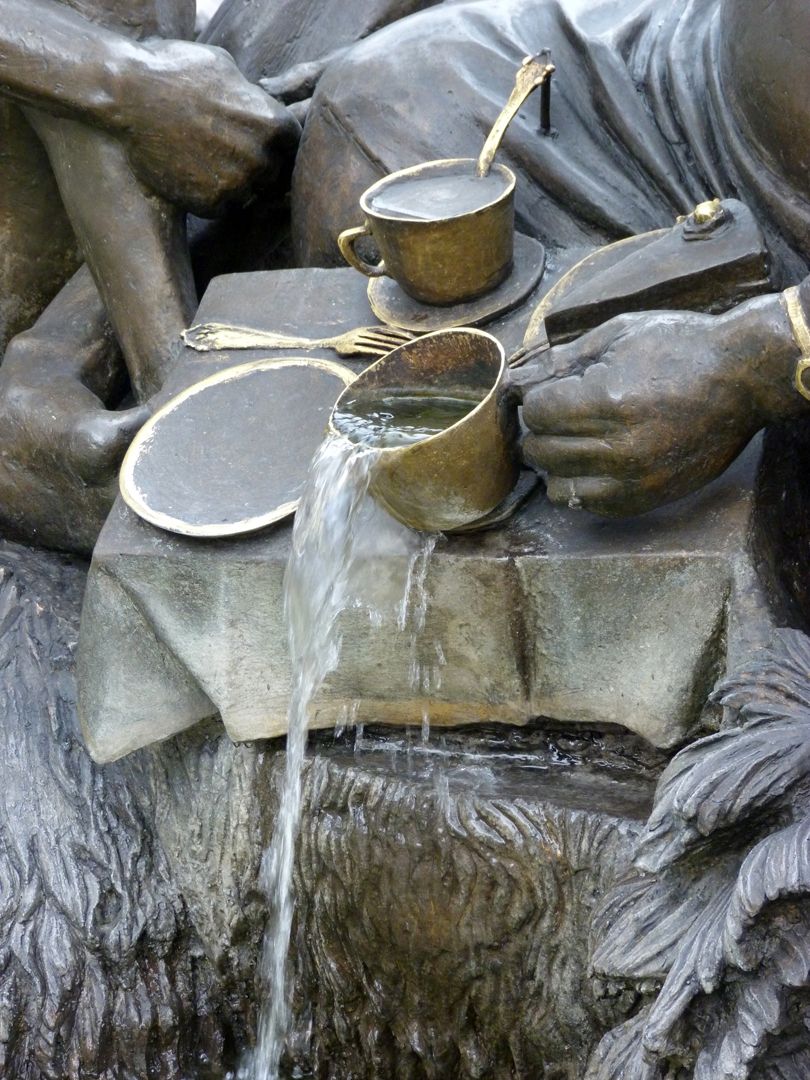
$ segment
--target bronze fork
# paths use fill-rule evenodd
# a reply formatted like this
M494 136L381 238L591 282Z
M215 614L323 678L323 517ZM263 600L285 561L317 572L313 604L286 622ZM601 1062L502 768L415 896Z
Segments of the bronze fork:
M199 351L208 351L222 349L273 348L332 348L341 356L367 355L380 356L413 339L416 335L406 330L383 325L357 328L339 335L322 338L309 338L216 323L207 323L194 326L184 331L183 338L187 345Z

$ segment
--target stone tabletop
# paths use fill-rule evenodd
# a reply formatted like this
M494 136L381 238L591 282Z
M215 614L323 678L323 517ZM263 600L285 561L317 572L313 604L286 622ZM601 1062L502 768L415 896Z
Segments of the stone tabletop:
M443 671L427 696L412 687L411 656L394 630L373 630L358 613L346 613L341 664L316 703L312 726L328 727L344 719L353 702L360 702L357 720L420 724L426 708L432 724L460 724L486 720L520 723L538 715L563 723L626 726L662 748L678 744L698 720L709 688L731 655L768 634L771 621L748 552L759 449L755 443L724 476L695 496L632 521L614 522L550 506L540 488L504 528L440 541L429 566L426 641L441 644ZM195 540L165 533L140 520L118 500L99 539L88 578L79 651L79 706L85 738L95 759L106 762L218 714L233 740L252 740L284 733L290 674L281 598L291 529L288 522L239 540ZM362 279L351 270L291 270L216 278L203 299L196 321L228 321L288 332L325 335L373 322ZM187 350L167 395L229 365L275 354L270 349L202 354ZM520 344L532 303L491 328L510 350ZM404 557L390 551L369 552L370 571L382 575Z

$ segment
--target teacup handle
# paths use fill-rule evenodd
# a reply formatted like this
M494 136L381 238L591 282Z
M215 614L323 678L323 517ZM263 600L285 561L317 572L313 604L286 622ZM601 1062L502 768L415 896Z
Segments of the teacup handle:
M373 278L386 275L385 263L381 261L376 265L368 262L361 257L356 250L355 245L363 237L372 235L367 225L345 229L338 237L338 244L340 251L347 263L366 276Z

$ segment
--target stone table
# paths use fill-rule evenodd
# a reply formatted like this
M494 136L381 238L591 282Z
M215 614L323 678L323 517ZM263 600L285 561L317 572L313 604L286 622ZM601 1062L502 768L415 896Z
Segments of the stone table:
M444 659L441 682L426 695L412 687L412 655L395 629L373 631L359 613L346 613L342 664L317 701L312 727L331 727L358 701L357 720L419 724L426 708L433 725L493 720L521 724L533 717L589 726L623 725L660 747L676 746L699 723L708 691L728 662L767 636L781 601L765 598L748 549L755 516L754 482L761 452L756 442L726 473L701 493L632 521L617 522L552 507L539 489L506 526L492 532L446 538L433 554L426 583L429 600L425 641L439 643ZM108 761L218 714L233 740L254 740L284 733L290 673L280 599L290 536L289 522L236 541L191 540L163 532L141 521L119 499L99 539L90 572L84 608L79 659L80 713L86 742L96 760ZM227 320L298 333L326 334L373 322L362 279L351 270L298 270L224 277L212 282L196 321ZM224 366L273 354L267 349L203 355L189 352L167 392L173 392ZM520 342L535 300L490 327L510 350ZM402 555L369 551L369 572L383 577L402 572Z

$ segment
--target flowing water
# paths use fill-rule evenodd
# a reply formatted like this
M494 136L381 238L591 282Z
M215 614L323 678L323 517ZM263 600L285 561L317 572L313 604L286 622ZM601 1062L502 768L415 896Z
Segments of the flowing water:
M261 969L266 1006L262 1009L256 1050L239 1075L246 1080L276 1080L291 1016L291 997L286 965L293 917L293 867L301 807L302 777L310 706L327 677L338 666L341 644L340 615L350 608L363 608L375 627L389 619L406 638L404 643L411 651L412 671L422 672L416 646L424 626L427 607L426 575L436 537L415 533L391 519L368 495L369 473L377 451L337 435L326 440L316 455L295 519L291 553L285 577L285 606L293 680L289 707L286 765L274 835L263 860L261 882L274 913L264 944ZM380 583L380 576L369 572L367 559L377 555L400 556L392 562L403 567L402 581ZM345 710L346 721L356 718L356 707Z

